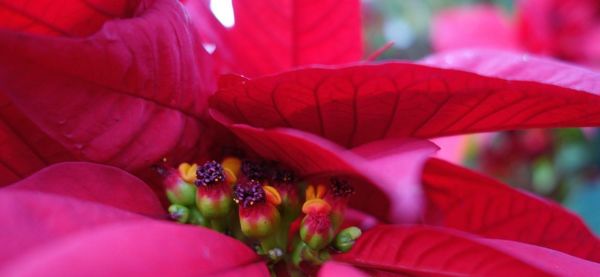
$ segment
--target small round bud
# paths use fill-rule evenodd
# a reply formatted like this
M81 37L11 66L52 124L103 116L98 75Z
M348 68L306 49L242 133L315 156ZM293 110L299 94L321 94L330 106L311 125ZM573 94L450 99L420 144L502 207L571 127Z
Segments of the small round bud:
M184 206L176 204L172 204L174 205L169 206L168 211L170 215L171 219L175 220L181 223L185 223L187 222L190 215L190 212L188 208Z
M163 185L165 189L166 195L168 199L171 204L177 204L186 206L193 205L195 201L196 190L195 186L185 181L181 176L179 171L164 165L157 165L153 167L163 178Z
M301 223L300 230L300 237L311 249L315 250L319 250L325 248L334 238L334 232L329 215L320 213L315 214L309 214L305 216Z
M346 252L349 251L356 241L362 234L362 231L358 228L353 226L342 230L338 234L335 239L334 246L337 249L342 252Z

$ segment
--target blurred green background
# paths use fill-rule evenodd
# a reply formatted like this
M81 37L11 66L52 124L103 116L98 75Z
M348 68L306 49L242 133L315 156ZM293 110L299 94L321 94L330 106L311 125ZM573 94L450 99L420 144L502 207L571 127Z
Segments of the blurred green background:
M510 15L513 9L514 4L512 0L474 1L476 0L363 0L363 17L365 39L367 43L366 49L366 53L372 53L379 49L388 42L394 42L392 48L382 54L378 59L408 59L410 60L419 59L427 55L432 52L429 36L430 23L436 12L451 7L486 3L500 6Z

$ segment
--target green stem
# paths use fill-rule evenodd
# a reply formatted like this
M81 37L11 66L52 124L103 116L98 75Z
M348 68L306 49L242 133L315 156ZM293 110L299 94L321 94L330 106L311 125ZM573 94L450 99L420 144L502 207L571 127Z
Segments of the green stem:
M210 228L216 231L223 233L225 233L225 232L227 228L227 221L222 218L216 218L210 220Z

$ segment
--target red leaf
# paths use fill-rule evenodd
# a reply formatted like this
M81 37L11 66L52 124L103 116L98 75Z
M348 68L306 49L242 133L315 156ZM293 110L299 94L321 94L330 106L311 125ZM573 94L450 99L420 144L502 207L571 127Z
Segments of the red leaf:
M413 222L420 213L422 208L422 194L419 183L420 168L425 159L436 151L438 147L427 141L393 140L381 141L363 146L352 151L343 149L336 145L319 137L296 130L282 128L267 130L256 128L242 124L232 124L216 112L212 116L225 125L237 136L258 154L264 158L278 161L288 166L307 178L318 176L330 176L335 175L352 179L357 192L351 199L350 204L356 208L384 220L395 222Z
M31 33L48 35L69 36L79 36L90 35L99 29L105 21L115 18L123 18L131 16L139 1L117 0L108 1L104 0L63 0L58 4L52 0L35 0L33 1L0 1L0 28L6 28Z
M518 49L518 44L516 30L501 9L491 5L475 5L473 6L457 7L444 10L435 15L432 25L431 34L432 44L436 51L441 51L472 47L481 47L503 49Z
M313 64L337 64L358 61L362 56L362 45L360 11L360 1L340 1L332 0L310 1L293 0L285 1L256 0L251 2L233 0L235 25L227 29L219 23L210 12L208 5L209 1L196 0L186 2L187 6L205 43L214 45L216 58L226 70L250 76L254 76L277 72L302 65Z
M398 274L436 276L474 275L479 276L507 276L511 275L526 276L552 275L557 276L575 275L580 276L594 276L600 274L600 269L597 264L548 249L509 241L478 239L470 237L466 234L424 226L389 226L382 225L368 231L358 240L349 253L336 256L336 260L368 270L373 275Z
M155 217L163 215L165 212L156 196L148 186L137 178L124 171L108 166L82 162L70 162L50 166L19 182L5 188L4 191L13 190L20 190L50 193L111 206L128 211Z
M440 225L457 229L491 238L520 241L558 250L576 256L598 262L600 258L600 241L593 235L579 218L558 205L518 191L482 175L437 159L431 159L426 163L423 175L423 184L430 206L427 217L427 223Z
M141 2L133 18L106 22L100 31L88 37L76 38L44 37L10 31L0 31L0 90L4 90L13 103L42 130L79 158L113 165L130 170L140 169L166 156L176 161L190 159L198 145L205 148L209 145L210 139L200 122L206 111L206 99L212 90L212 74L206 60L209 56L196 44L196 38L186 22L185 14L180 4L175 1L162 0L148 1Z
M0 222L2 222L2 229L0 233L0 267L35 249L70 235L100 226L116 222L133 220L138 221L147 219L135 214L97 203L49 193L41 193L32 191L0 189Z
M67 238L55 244L49 245L14 262L2 272L2 276L64 276L68 275L89 276L194 276L215 275L224 276L238 272L247 276L270 276L266 265L254 252L239 241L208 229L171 223L153 222L138 222L111 225Z
M511 81L477 75L472 73L434 68L410 63L391 63L376 65L366 65L335 69L311 68L251 80L230 76L221 80L219 90L212 99L212 106L236 123L242 123L261 128L287 127L319 135L340 145L350 148L381 139L408 137L425 138L464 133L520 128L600 125L600 96L572 89L582 89L589 92L600 92L600 82L597 74L557 63L543 61L545 65L557 72L565 68L563 83L555 82L555 76L548 76L550 85L540 82ZM567 84L565 78L570 78L571 82Z

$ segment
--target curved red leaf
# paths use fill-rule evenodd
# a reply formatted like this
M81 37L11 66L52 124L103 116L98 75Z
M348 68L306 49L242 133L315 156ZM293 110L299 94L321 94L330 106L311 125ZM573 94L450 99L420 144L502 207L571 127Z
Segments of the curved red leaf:
M149 216L157 217L166 214L160 202L149 186L137 178L124 171L113 167L83 162L70 162L50 166L21 181L4 188L4 191L11 190L22 190L55 194L93 202Z
M462 230L491 238L520 241L558 250L576 256L598 262L600 258L600 241L589 230L579 218L558 205L518 191L482 175L437 159L430 159L425 166L423 174L423 187L426 193L430 208L429 207L426 222Z
M61 276L70 275L87 276L91 275L102 276L192 276L217 275L224 276L238 270L249 276L270 276L266 265L254 252L239 241L208 229L171 223L145 221L115 224L73 236L47 246L16 261L4 270L2 275L11 276Z
M352 179L357 192L350 200L350 205L384 220L395 222L414 222L420 213L423 206L422 195L419 183L420 168L425 159L437 150L437 146L427 141L403 140L385 140L362 146L352 150L346 150L328 141L314 135L296 130L282 128L266 130L242 124L232 124L215 111L212 116L225 125L241 140L263 158L278 161L295 170L301 175L308 177L321 176L338 176Z
M431 29L431 36L432 44L436 51L443 51L463 48L468 47L482 47L504 49L518 49L518 44L516 30L501 9L491 5L472 5L474 6L457 7L444 10L435 15Z
M114 208L109 206L59 195L28 191L0 189L0 221L2 225L0 232L0 267L31 251L61 238L104 225L120 221L141 220L148 220L145 217Z
M214 45L215 49L214 55L225 71L255 76L278 72L302 65L313 64L337 64L357 61L362 58L362 47L360 1L338 1L334 0L306 1L297 0L283 1L256 0L251 2L234 0L232 5L236 24L227 29L217 21L209 10L208 1L197 0L186 3L197 28L205 43Z
M389 226L382 225L368 231L358 240L349 253L335 256L336 260L368 270L373 275L397 274L437 276L453 276L457 275L482 276L508 276L516 274L520 276L532 276L549 275L560 276L571 275L594 276L600 274L600 268L597 264L548 249L509 241L480 239L472 238L466 234L425 226Z
M519 128L600 125L600 97L570 88L590 88L583 91L598 93L600 88L581 84L600 83L598 76L581 69L581 78L567 85L555 86L542 83L511 81L477 75L472 73L428 67L409 63L387 63L387 64L355 66L335 69L311 68L251 80L230 76L221 80L219 90L211 100L211 106L236 122L262 128L284 127L297 129L319 135L340 145L350 148L381 139L407 137L425 138L464 133ZM554 64L556 70L563 68L558 64ZM573 68L567 73L576 73Z
M206 98L212 91L212 73L207 60L208 56L199 46L187 22L184 10L177 1L159 0L153 1L145 0L140 3L132 19L107 21L100 31L88 37L71 39L56 37L38 36L6 30L0 31L0 90L4 90L15 106L30 118L37 126L79 158L115 165L130 170L142 168L164 157L169 157L176 161L190 158L198 146L208 147L209 135L199 120L205 115Z
M79 36L91 34L95 32L108 20L115 18L125 18L131 16L138 4L139 0L113 0L109 1L103 0L63 0L58 6L54 0L14 1L0 1L0 28L4 28L32 33L48 35L69 36Z

